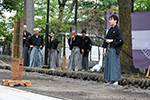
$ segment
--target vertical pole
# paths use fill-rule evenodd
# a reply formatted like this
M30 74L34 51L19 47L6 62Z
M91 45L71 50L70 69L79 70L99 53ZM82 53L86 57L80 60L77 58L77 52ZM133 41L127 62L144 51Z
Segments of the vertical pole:
M66 37L64 33L64 37L63 50L63 68L61 69L65 70L66 68L65 69L66 64L66 60L65 49L65 45L66 41L65 43Z
M13 35L12 48L12 58L16 57L15 56L15 44L14 46L15 42L15 36L17 28L17 25L18 21L16 19L14 22L14 30Z
M19 43L19 21L17 19L17 24L14 36L15 36L14 47L14 58L18 58L19 56L19 52L18 54L19 50L19 47L18 49Z
M76 29L75 29L77 32L77 14L78 4L78 0L76 0L75 13L75 24L74 22Z
M22 59L23 59L23 31L24 19L22 18L23 19L19 19L19 48L18 46L19 50L19 58Z
M48 53L48 41L49 27L49 6L50 0L47 0L47 19L46 28L45 41L45 65L47 65L47 61Z

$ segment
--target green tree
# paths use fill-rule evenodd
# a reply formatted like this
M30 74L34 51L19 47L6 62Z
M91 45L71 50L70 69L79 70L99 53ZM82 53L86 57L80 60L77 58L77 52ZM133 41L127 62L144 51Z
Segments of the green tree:
M146 11L144 10L150 11L150 0L134 0L134 11L137 11L138 13L139 10L144 11Z
M12 12L10 11L15 10L16 10L20 9L20 5L18 4L22 3L22 0L2 0L1 4L0 2L0 6L1 10L0 8L0 14L2 14L2 11L5 10Z

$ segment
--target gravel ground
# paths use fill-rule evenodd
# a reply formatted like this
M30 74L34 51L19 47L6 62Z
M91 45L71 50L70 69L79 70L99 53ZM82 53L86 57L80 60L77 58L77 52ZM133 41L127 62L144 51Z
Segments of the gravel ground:
M36 73L37 72L24 72L23 79L26 80L30 80L32 84L31 87L20 86L16 86L13 88L16 88L30 92L31 92L43 95L59 98L63 100L149 100L150 98L150 90L144 90L139 88L135 88L131 86L129 87L116 86L112 85L108 85L104 83L92 81L87 81L74 79L70 78L54 76ZM10 77L10 72L11 71L7 70L0 69L0 78L1 82L3 79L9 79Z

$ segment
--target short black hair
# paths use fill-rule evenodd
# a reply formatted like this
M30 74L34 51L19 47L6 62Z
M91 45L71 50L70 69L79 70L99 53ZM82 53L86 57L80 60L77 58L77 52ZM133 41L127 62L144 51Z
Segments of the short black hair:
M52 31L51 33L55 34L56 33Z
M84 30L82 30L81 33L85 33L86 35L86 31Z
M112 18L115 20L117 20L116 24L118 24L119 18L115 15L111 15L109 18L109 19Z

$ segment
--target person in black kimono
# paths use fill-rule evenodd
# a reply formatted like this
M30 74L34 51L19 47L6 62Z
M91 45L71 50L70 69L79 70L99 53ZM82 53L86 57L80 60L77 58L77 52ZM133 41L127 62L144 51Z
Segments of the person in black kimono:
M68 67L69 69L75 71L73 70L77 71L81 71L82 69L82 59L81 61L82 56L81 52L82 48L82 37L77 35L77 32L76 31L72 31L72 38L71 36L68 40L68 42L71 52L69 66Z
M86 70L90 69L89 68L89 62L88 57L89 53L91 50L91 41L89 37L87 36L86 35L86 31L84 30L80 33L82 33L82 48L83 46L82 55L82 67L83 71Z
M27 40L27 44L30 48L31 51L30 56L30 62L29 66L32 67L42 67L43 65L43 60L42 53L41 49L43 48L43 39L39 34L39 29L38 28L34 28L34 33L36 33Z
M57 66L58 67L59 66L59 62L58 53L57 47L59 42L58 43L58 39L54 37L55 33L53 32L52 31L48 40L49 56L49 67L51 70L55 70Z
M31 36L30 32L27 31L27 27L28 26L24 25L23 38L23 56L24 62L24 66L29 66L29 56L28 52L29 48L27 47L25 43L26 43L26 42L30 37Z
M111 81L107 84L111 84L118 85L118 81L121 80L121 75L120 60L120 53L123 43L123 38L121 29L117 26L118 22L118 17L115 15L113 15L109 17L110 23L111 27L112 26L109 30L106 36L106 41L104 41L103 46L105 48L106 48L104 51L103 55L105 56L105 64L104 75L104 79L109 80L107 81Z

